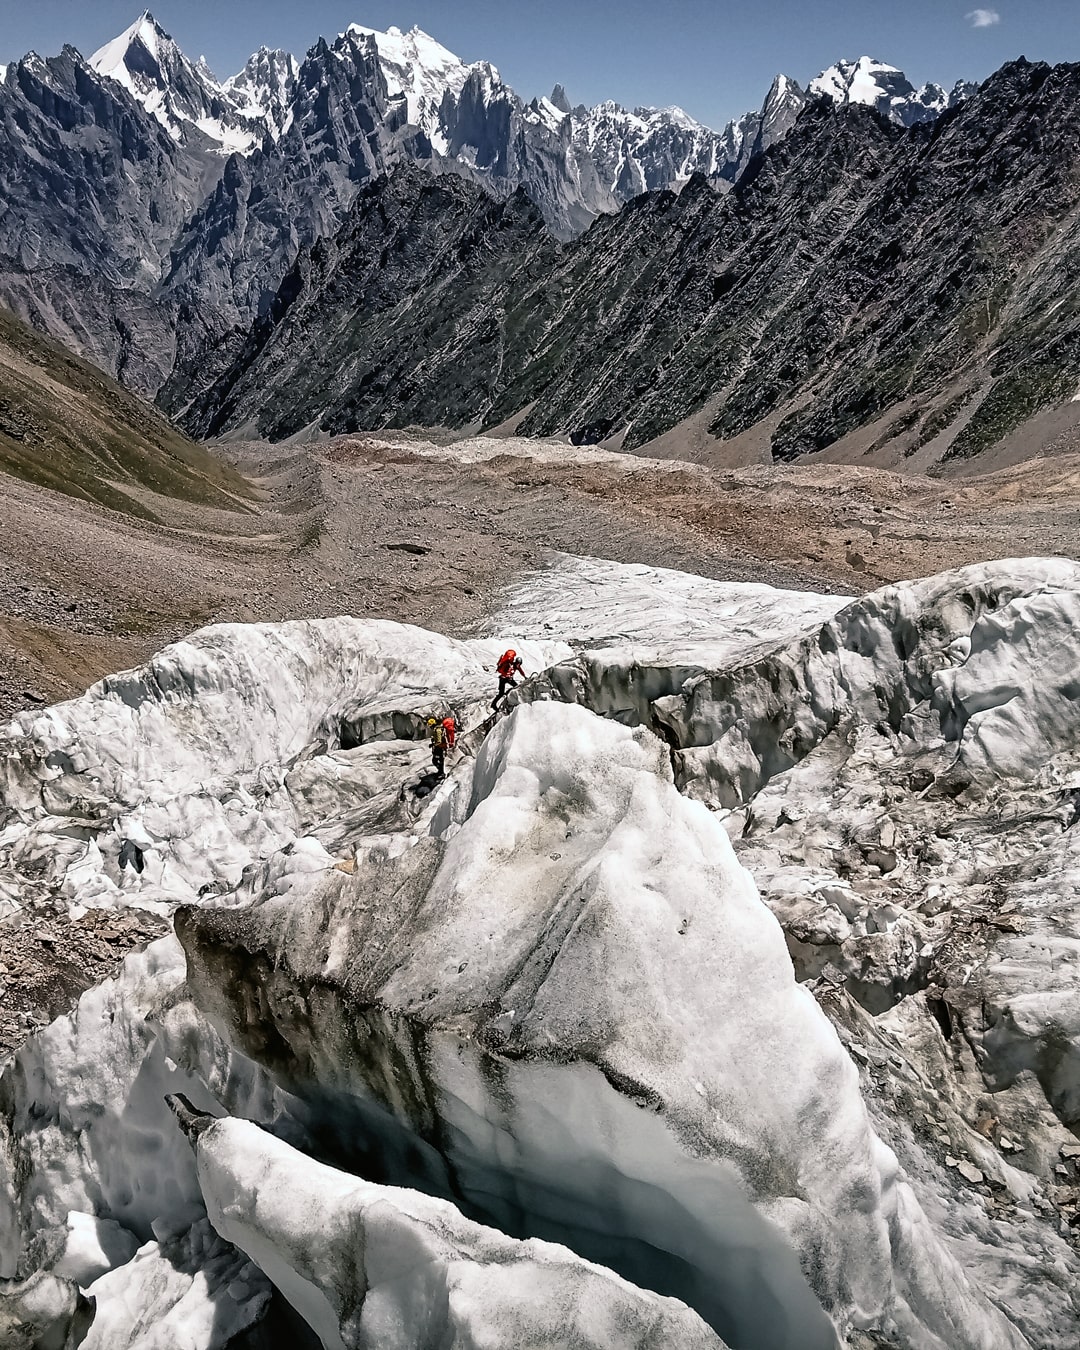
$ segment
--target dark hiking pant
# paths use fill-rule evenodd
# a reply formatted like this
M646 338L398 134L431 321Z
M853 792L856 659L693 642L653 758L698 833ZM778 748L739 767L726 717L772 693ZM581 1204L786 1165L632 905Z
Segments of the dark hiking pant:
M491 706L494 709L507 691L507 690L515 687L515 681L513 677L505 677L499 676L498 694L493 700Z

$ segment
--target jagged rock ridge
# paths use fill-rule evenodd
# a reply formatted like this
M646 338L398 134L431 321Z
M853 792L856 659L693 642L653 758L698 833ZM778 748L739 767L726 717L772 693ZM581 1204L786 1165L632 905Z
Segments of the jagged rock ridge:
M301 260L220 384L185 392L189 428L201 434L252 424L273 438L311 424L331 432L409 424L496 425L515 417L520 431L639 448L690 417L699 417L715 443L759 433L780 459L824 449L862 427L877 426L865 440L944 458L976 455L1036 412L1073 396L1080 364L1080 298L1073 295L1080 256L1074 218L1080 203L1067 149L1080 133L1080 67L1020 63L1006 67L932 126L897 127L868 109L821 100L808 104L787 137L754 160L733 191L719 198L701 175L680 192L645 195L563 248L523 216L508 235L493 235L485 275L502 277L495 288L446 287L425 264L410 280L407 216L427 190L415 177L393 176L360 198L342 235ZM397 246L397 315L382 311L379 347L366 330L379 294L367 281L382 196ZM435 304L442 324L432 335L424 327ZM441 280L457 275L458 261L446 256Z
M569 238L642 191L681 185L699 171L723 186L745 167L750 155L788 132L805 95L789 80L773 91L763 111L718 134L674 109L572 108L564 91L526 103L484 61L466 64L420 30L381 32L354 25L333 40L319 40L299 63L286 52L261 50L232 78L220 82L202 61L192 62L148 12L87 61L71 47L45 61L33 53L8 67L0 87L0 190L7 208L0 226L0 300L139 391L155 394L174 373L225 369L235 348L234 334L264 312L300 249L336 232L361 186L406 159L437 172L453 168L501 198L524 188L558 238Z

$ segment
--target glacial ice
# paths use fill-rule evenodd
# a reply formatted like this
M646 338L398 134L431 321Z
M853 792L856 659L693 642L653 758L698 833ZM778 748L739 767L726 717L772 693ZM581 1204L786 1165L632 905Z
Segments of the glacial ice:
M343 618L276 625L218 625L165 649L145 667L106 678L83 698L15 719L0 746L0 881L8 858L17 867L36 867L80 903L168 905L195 898L200 889L234 885L247 865L297 838L297 824L284 779L303 754L340 740L343 722L359 705L375 718L369 738L379 739L399 709L406 724L418 724L430 708L479 709L491 698L494 664L503 647L495 640L463 643L394 623ZM556 642L518 642L527 670L541 669L570 648ZM144 854L143 874L119 867L124 840L134 842Z
M139 1245L134 1236L113 1220L99 1218L72 1209L67 1216L67 1238L61 1257L52 1270L54 1274L85 1287L109 1271L130 1261Z
M464 1219L453 1205L407 1189L377 1186L315 1162L250 1123L230 1119L213 1122L196 1140L200 1183L213 1227L265 1270L331 1350L366 1344L392 1350L435 1344L464 1344L496 1350L509 1345L564 1347L573 1333L575 1346L607 1350L650 1344L722 1349L722 1343L689 1309L626 1283L606 1269L583 1262L566 1249L541 1241L518 1242Z
M271 1287L266 1275L223 1237L203 1217L182 1233L143 1245L129 1262L91 1283L86 1291L96 1302L96 1316L81 1350L172 1350L179 1346L205 1347L209 1350L223 1350L233 1338L260 1321L270 1301Z
M264 1315L271 1279L314 1317L327 1233L301 1216L286 1232L246 1188L253 1170L276 1167L299 1195L332 1193L377 1244L365 1256L381 1282L326 1334L361 1345L403 1251L435 1241L451 1303L478 1344L500 1344L500 1308L517 1299L542 1329L546 1306L525 1300L526 1278L552 1279L552 1300L585 1343L606 1344L588 1312L678 1328L666 1343L826 1347L862 1333L905 1347L1068 1350L1078 1339L1075 1140L1080 1105L1075 824L1080 780L1074 677L1080 566L1060 560L1023 560L965 569L847 601L564 557L511 594L484 639L461 643L399 625L350 620L210 628L68 704L17 720L0 738L0 895L19 905L41 885L77 904L180 906L177 938L163 938L20 1049L0 1076L0 1271L60 1320L87 1315L79 1284L98 1300L91 1345L139 1345L150 1314L200 1348ZM510 699L511 715L466 739L446 782L423 796L422 714L439 703L472 728L487 716L493 659L510 638L537 677ZM180 1091L211 1114L244 1117L211 1128L230 1143L216 1174L256 1237L230 1231L163 1096ZM28 1296L0 1286L0 1318ZM497 1244L503 1282L477 1257ZM143 859L142 873L118 862L125 843Z

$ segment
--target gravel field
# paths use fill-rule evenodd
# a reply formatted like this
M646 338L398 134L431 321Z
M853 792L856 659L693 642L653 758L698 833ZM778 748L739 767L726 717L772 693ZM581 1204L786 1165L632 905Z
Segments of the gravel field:
M0 475L0 716L72 695L111 670L125 668L205 622L291 619L345 613L412 621L451 634L468 634L521 572L543 565L552 550L676 568L715 578L854 593L965 562L1026 554L1076 554L1080 547L1080 455L1036 460L982 479L941 481L843 465L752 467L723 473L674 461L656 461L517 439L436 444L402 432L294 446L239 443L217 449L257 487L257 507L229 513L146 497L164 524L151 524Z

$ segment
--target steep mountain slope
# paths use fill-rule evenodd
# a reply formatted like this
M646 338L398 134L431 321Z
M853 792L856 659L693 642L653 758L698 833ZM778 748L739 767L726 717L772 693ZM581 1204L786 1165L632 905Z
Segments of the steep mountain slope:
M358 277L353 294L325 288L321 268L304 263L293 273L266 322L218 388L204 391L188 416L192 430L217 432L249 424L274 437L315 422L330 432L410 422L495 425L516 417L521 431L594 442L618 435L624 448L639 448L693 415L704 416L713 440L729 441L763 426L777 458L821 450L873 422L901 456L931 446L935 458L975 455L1035 412L1071 397L1080 367L1080 300L1072 298L1078 255L1075 218L1080 204L1071 149L1080 134L1080 67L1016 63L997 73L977 95L930 127L898 128L868 109L819 100L807 106L793 131L750 167L735 191L720 199L699 176L681 193L644 196L561 249L535 224L528 243L491 238L507 282L476 323L470 294L454 341L457 362L488 376L452 387L423 364L433 351L421 318L426 272L415 273L411 303L402 300L385 348L366 349L365 237L343 235L334 274ZM403 350L421 376L402 387L393 350ZM336 390L319 375L333 333ZM393 196L416 189L405 180L377 189ZM355 379L346 357L359 353Z
M221 172L223 161L198 134L179 142L116 81L98 76L71 46L57 57L44 60L32 54L7 68L0 99L0 299L46 332L55 334L133 388L154 391L173 365L175 354L172 313L156 296L173 242Z
M537 210L521 192L502 203L454 175L434 177L415 166L403 164L394 174L362 190L341 233L301 254L264 319L256 324L227 374L188 409L188 421L211 434L254 417L263 433L279 438L301 430L325 409L334 409L331 421L344 427L370 422L461 425L491 407L501 385L500 366L516 371L527 361L535 315L517 307L513 277L519 266L533 279L549 275L557 253ZM268 397L261 400L255 384L265 380Z
M0 471L63 493L153 520L154 512L141 498L139 489L187 502L235 510L251 495L245 480L173 429L153 407L130 394L56 342L34 333L7 311L0 308Z
M148 11L88 60L70 47L48 61L32 54L6 68L0 87L0 300L137 390L155 395L176 371L177 383L164 397L176 407L189 370L220 372L235 354L236 336L264 312L300 250L337 231L362 185L407 160L438 174L451 169L505 199L524 187L557 237L568 240L642 191L681 186L697 172L724 190L759 152L787 134L807 96L794 82L780 77L760 110L717 133L676 109L573 108L563 89L526 103L487 62L465 63L420 30L383 32L354 25L335 39L317 41L301 63L283 51L259 50L238 74L221 83L201 61L191 61ZM938 107L893 71L887 114L902 122ZM877 84L836 77L827 83L839 99L865 97Z

